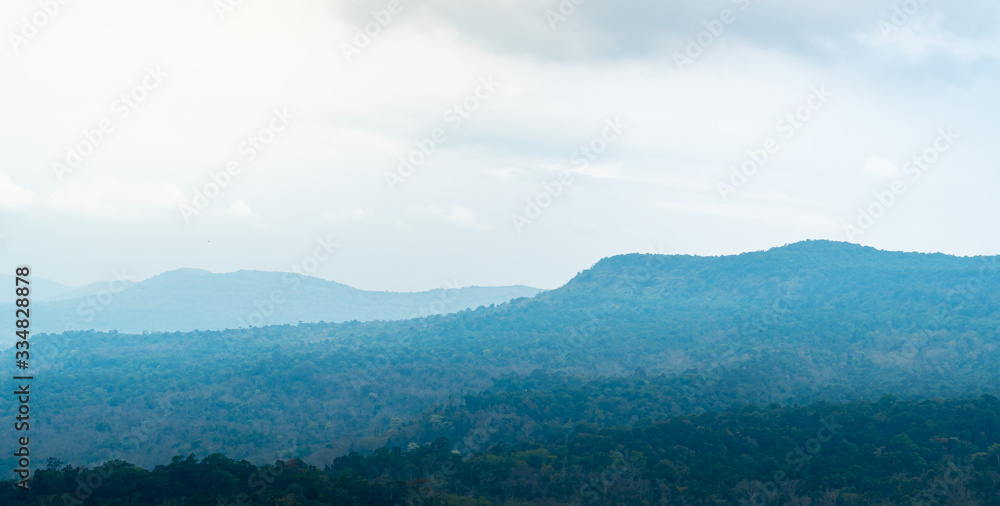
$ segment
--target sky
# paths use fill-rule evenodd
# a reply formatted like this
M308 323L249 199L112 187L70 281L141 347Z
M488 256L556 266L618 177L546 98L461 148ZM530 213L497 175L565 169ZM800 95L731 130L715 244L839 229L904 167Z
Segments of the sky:
M760 250L808 239L851 241L883 249L972 255L1000 253L997 118L1000 107L1000 4L994 1L889 0L692 0L665 2L622 0L358 0L354 1L178 0L152 3L121 0L7 0L0 9L0 270L11 275L17 265L31 265L34 275L74 286L111 280L123 272L137 280L175 269L296 271L370 290L414 291L452 286L521 284L553 289L604 257L629 252L714 255Z

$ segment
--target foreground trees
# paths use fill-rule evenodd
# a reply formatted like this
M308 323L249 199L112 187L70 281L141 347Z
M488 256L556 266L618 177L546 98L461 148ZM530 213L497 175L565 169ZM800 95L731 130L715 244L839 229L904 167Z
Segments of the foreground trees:
M118 460L90 469L69 467L54 459L34 476L29 493L14 489L12 480L0 484L0 504L15 506L47 504L126 505L236 505L255 504L328 505L465 504L962 504L1000 505L1000 399L986 395L974 400L904 402L887 395L877 402L760 408L746 405L719 412L639 421L628 427L600 427L592 423L574 424L561 430L549 427L544 438L492 444L487 449L463 456L443 437L407 450L386 447L364 456L352 452L322 470L294 459L258 466L219 455L178 457L149 471ZM551 392L526 392L520 401L534 404L533 397L557 395ZM486 401L469 398L466 406Z

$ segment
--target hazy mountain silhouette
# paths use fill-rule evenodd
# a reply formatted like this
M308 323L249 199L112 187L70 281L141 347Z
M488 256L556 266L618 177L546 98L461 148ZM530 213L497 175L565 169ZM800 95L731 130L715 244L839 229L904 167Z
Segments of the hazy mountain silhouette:
M90 329L133 333L166 331L216 330L254 326L320 322L395 320L447 313L505 302L515 298L535 296L541 290L523 286L445 288L413 293L365 291L331 281L288 273L250 271L216 274L197 269L182 269L164 273L139 282L105 282L74 289L33 277L32 329L35 333Z

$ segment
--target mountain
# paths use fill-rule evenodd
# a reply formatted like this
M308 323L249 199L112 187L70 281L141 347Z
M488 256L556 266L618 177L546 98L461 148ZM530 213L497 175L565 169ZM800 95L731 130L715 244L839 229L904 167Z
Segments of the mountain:
M206 330L325 321L329 322L387 320L398 320L451 312L505 302L512 299L535 296L540 290L524 286L447 288L414 293L377 292L360 290L335 282L288 273L245 271L217 274L195 269L183 269L165 273L140 282L120 281L93 284L76 290L65 289L59 297L53 297L49 286L36 281L38 293L48 297L34 297L32 307L32 329L36 333L91 329L134 333ZM13 313L12 306L3 309L5 315Z
M75 289L47 279L32 276L30 279L31 287L31 300L34 302L60 300L73 297L73 293ZM12 304L16 297L13 287L15 287L15 280L14 276L6 275L0 275L0 282L2 286L11 288L0 291L0 304Z
M658 376L657 407L641 412L673 416L722 409L740 403L789 405L874 399L890 393L906 399L995 395L1000 384L1000 258L888 252L843 243L810 241L759 252L720 257L625 255L603 259L560 288L503 304L413 320L286 325L238 330L137 335L91 332L41 336L32 343L33 368L46 380L35 437L45 454L78 462L96 462L115 456L147 466L179 454L220 452L261 462L290 447L308 462L323 464L350 450L371 450L402 436L391 433L435 404L461 402L464 395L491 388L498 377L541 370L576 377ZM0 363L14 363L10 350L0 353ZM2 409L15 409L9 396L0 398Z

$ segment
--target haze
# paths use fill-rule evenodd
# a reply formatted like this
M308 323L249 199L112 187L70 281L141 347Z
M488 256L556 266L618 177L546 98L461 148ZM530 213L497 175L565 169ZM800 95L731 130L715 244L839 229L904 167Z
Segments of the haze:
M5 47L0 52L0 270L30 263L35 275L72 285L104 281L123 268L137 280L184 266L224 273L244 269L286 272L315 264L312 274L367 290L422 290L442 287L448 279L463 285L527 285L552 289L604 256L630 252L720 254L763 249L808 238L843 240L894 250L996 255L1000 242L989 221L997 213L996 128L1000 6L992 2L789 1L563 2L356 1L352 2L181 1L152 3L105 0L59 4L51 16L34 0L12 0L0 6ZM733 178L734 166L753 174Z

